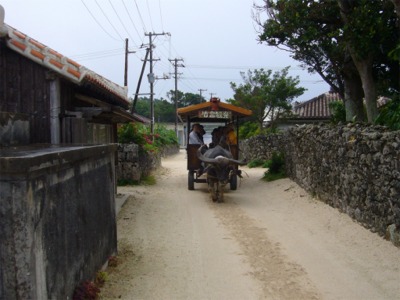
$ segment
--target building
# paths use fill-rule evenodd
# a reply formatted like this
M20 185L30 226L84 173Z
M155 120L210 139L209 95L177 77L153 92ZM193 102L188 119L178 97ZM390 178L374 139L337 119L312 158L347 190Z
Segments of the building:
M8 25L4 23L0 40L0 121L3 125L0 130L0 146L33 144L40 143L58 144L75 143L93 144L100 143L111 143L117 141L117 124L134 121L145 122L140 116L128 112L129 104L127 94L127 89L112 82Z
M111 255L116 255L117 249L115 202L116 187L115 169L116 159L117 123L144 121L140 116L128 112L127 90L4 23L4 8L0 5L0 247L0 299L72 299L74 289L80 282L91 279Z
M331 118L332 112L329 107L330 103L338 101L343 101L338 93L332 92L326 92L311 99L307 101L303 102L293 102L293 115L294 116L282 119L276 121L277 126L281 129L285 129L291 126L305 124L325 122L329 122Z

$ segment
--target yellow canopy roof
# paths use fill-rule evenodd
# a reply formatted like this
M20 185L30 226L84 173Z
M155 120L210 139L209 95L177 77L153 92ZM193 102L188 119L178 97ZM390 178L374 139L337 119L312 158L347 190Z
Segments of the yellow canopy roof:
M222 102L217 98L213 98L208 102L202 103L181 108L178 109L177 112L183 119L187 118L210 119L214 118L219 119L224 119L232 117L247 117L252 115L252 111L247 109L243 108L230 104Z

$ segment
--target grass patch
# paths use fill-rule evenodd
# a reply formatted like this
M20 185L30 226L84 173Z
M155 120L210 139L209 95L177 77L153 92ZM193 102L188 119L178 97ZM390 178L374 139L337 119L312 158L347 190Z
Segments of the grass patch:
M265 171L263 178L262 176L262 180L264 180L268 182L273 181L284 178L286 178L286 174L284 172L276 173L270 173L268 170L266 173Z
M250 168L254 168L262 166L264 166L266 162L264 160L256 158L256 159L253 160L249 162L247 166Z
M154 185L156 184L156 180L154 176L152 175L148 175L150 176L146 176L141 179L141 184L146 185Z

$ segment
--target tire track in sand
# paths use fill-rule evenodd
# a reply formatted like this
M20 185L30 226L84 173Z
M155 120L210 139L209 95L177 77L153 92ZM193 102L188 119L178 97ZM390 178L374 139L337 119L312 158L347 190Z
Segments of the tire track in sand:
M232 202L226 202L221 204L217 204L210 202L210 206L221 223L231 234L239 244L244 256L244 260L251 265L253 270L250 275L261 282L266 299L296 299L300 300L321 299L322 297L309 279L304 269L299 265L290 261L281 251L279 243L274 243L269 239L266 229L258 227L255 220L246 215L242 209L236 204Z

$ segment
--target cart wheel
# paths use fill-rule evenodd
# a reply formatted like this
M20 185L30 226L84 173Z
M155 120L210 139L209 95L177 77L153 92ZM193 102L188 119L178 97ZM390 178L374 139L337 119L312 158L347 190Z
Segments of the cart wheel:
M194 173L193 171L189 171L188 174L188 190L194 190Z
M236 175L232 175L230 181L230 189L232 190L236 190L237 188L237 175L235 174Z

